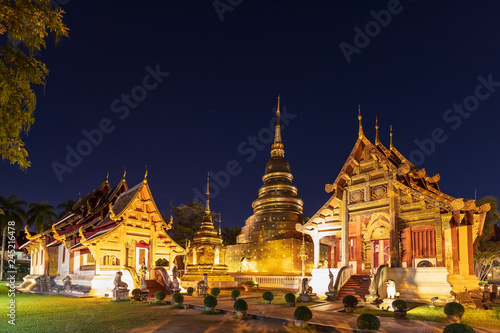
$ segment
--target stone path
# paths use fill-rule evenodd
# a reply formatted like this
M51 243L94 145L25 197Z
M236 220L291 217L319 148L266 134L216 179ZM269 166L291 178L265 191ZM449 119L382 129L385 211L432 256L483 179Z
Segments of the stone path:
M309 307L313 313L313 319L308 323L319 331L336 332L353 332L357 329L356 322L359 315L342 313L343 305L340 300L333 302L326 302L311 306ZM397 320L393 318L385 317L378 317L381 323L380 332L396 333L411 332L434 333L441 333L447 324L410 320ZM262 321L284 325L293 325L293 314L296 308L288 307L284 307L280 305L252 304L247 312L250 318ZM236 314L233 307L234 302L229 298L220 298L218 301L217 309L224 313L232 315ZM203 298L185 296L184 305L200 310L204 309L203 302ZM480 328L475 328L477 333L500 332L500 330ZM166 301L172 301L171 296L167 296ZM241 298L248 298L243 295Z

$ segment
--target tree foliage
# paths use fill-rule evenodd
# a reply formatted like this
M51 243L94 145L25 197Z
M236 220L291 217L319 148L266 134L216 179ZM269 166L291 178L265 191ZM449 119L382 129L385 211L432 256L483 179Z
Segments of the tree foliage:
M68 36L68 30L62 21L63 10L54 8L49 0L0 0L0 35L6 36L6 43L0 49L0 155L12 164L18 163L20 168L25 170L30 164L21 134L27 134L34 121L33 115L36 105L36 97L32 87L36 85L44 85L48 71L44 63L36 59L36 55L41 49L46 47L46 38L52 33L58 42L62 36Z
M205 209L203 205L200 201L196 200L181 206L172 206L173 226L169 233L173 240L182 246L186 246L186 240L192 241L194 236L199 229L201 225L202 220L205 213Z
M500 218L498 210L498 199L492 196L486 196L477 201L477 206L487 203L489 203L491 207L490 211L486 215L482 235L477 237L475 242L474 261L475 276L481 281L486 281L488 278L488 274L491 273L495 261L500 262L500 242L491 240L494 235L494 225L498 223Z
M28 218L27 219L27 223L30 227L34 225L37 233L47 229L52 225L52 223L56 221L58 217L56 213L55 208L51 205L49 205L46 201L39 203L31 203L28 207L29 209L27 213Z
M70 199L65 202L62 203L57 206L57 209L61 210L61 211L58 216L60 218L61 218L71 211L74 205L75 205L75 201Z
M237 243L237 236L241 234L241 228L238 226L234 226L231 228L227 227L223 227L222 236L222 238L224 242L224 244L229 245L233 245Z
M6 243L6 238L8 231L8 221L15 221L14 227L17 231L20 229L25 219L26 215L24 208L26 206L26 202L19 199L17 195L11 193L8 197L4 197L0 196L0 209L2 212L0 215L0 226L2 233L1 262L0 260L0 280L3 279L5 247Z

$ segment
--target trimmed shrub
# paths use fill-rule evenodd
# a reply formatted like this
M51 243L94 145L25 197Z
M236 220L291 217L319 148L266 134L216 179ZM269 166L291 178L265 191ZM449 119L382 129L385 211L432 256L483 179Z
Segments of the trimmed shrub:
M407 311L407 303L403 300L396 300L392 302L392 306L394 310L394 311L399 312L403 312Z
M142 295L142 291L140 289L136 288L132 290L132 295L135 296L140 296Z
M155 296L156 300L161 301L165 300L166 294L165 292L160 290L155 293Z
M267 291L263 293L263 299L268 301L272 301L274 299L274 295L271 291Z
M236 289L232 291L231 294L231 298L233 299L237 299L240 295L241 294L240 290Z
M250 285L255 286L257 284L256 281L245 281L240 284L242 285Z
M444 313L447 315L462 317L465 311L464 307L460 303L454 302L449 302L451 303L447 303L444 308Z
M294 313L294 319L297 320L308 321L312 319L312 313L310 309L308 307L304 306L300 306L298 307L297 307Z
M447 325L443 331L443 333L475 333L475 330L471 327L465 324L459 323L453 323L448 325Z
M380 321L375 315L368 313L364 313L359 316L357 320L357 325L358 329L365 330L378 330L380 327Z
M286 302L289 303L295 302L296 300L296 296L292 293L287 293L284 297Z
M220 289L215 287L216 288L212 288L211 291L211 295L217 297L220 293Z
M169 261L167 259L163 258L160 258L156 260L155 265L156 266L169 266Z
M187 293L190 294L192 294L194 291L193 287L188 287L187 289Z
M174 293L172 297L173 301L176 303L182 304L184 300L184 296L182 294L178 293Z
M207 307L213 308L217 306L217 300L214 296L210 295L206 297L205 296L204 302L204 306Z
M248 305L246 301L243 299L239 299L235 301L233 306L236 311L246 311L248 309Z
M348 295L344 297L342 303L343 301L344 306L347 307L354 308L358 304L358 300L355 296L351 295Z

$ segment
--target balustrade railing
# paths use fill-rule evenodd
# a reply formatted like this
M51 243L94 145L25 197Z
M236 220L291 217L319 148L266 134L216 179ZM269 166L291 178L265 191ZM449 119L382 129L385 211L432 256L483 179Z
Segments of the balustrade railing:
M301 276L266 276L244 275L236 275L232 277L239 283L246 281L255 281L261 287L267 288L288 289L294 289L294 290L298 289L303 277Z

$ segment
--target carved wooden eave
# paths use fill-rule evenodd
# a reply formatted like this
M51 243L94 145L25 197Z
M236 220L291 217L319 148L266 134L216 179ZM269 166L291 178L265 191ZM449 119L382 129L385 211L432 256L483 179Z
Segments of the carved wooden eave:
M25 226L25 228L26 238L31 241L32 240L38 239L41 238L42 234L39 234L32 236L29 232L27 228L27 226Z
M66 235L61 236L60 234L59 236L59 234L55 228L55 225L52 225L52 229L53 235L52 233L53 238L59 241L65 242L66 240Z

